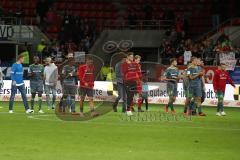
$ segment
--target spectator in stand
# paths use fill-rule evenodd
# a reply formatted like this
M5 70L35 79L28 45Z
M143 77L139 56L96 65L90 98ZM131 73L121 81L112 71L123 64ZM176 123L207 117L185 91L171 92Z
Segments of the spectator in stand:
M180 65L184 65L184 55L183 57L184 53L184 41L182 40L180 44L180 46L179 44L176 50L177 56L176 54L178 64Z
M48 50L51 56L52 58L53 56L54 61L55 59L58 55L57 55L59 51L60 53L60 47L58 42L52 42L52 44L50 45Z
M24 46L21 46L23 47L19 49L22 49L20 51L20 55L24 57L24 60L22 64L25 65L29 65L29 53L27 43L26 41Z
M67 48L67 52L69 53L73 53L73 52L77 51L77 47L76 44L71 40L73 39L69 39L65 44L65 48Z
M113 68L110 67L110 72L108 72L106 79L106 81L115 81L116 77L116 75L113 69Z
M101 68L100 74L100 78L102 81L106 81L108 73L112 71L111 70L108 62L104 63L106 64Z
M170 42L169 41L165 41L163 45L163 57L167 58L163 60L163 64L169 64L168 60L170 59L168 58L174 58L175 56L175 51L173 47L172 47Z
M49 47L47 46L43 49L42 54L42 60L44 60L49 57L53 58L51 56L51 52L49 51Z
M222 48L221 43L220 41L217 41L216 46L215 44L214 51L217 53L222 53L223 52Z
M192 49L192 43L191 39L187 39L185 42L184 49L185 50L184 53L184 63L186 66L188 62L190 62L192 55L192 51L191 53Z
M183 55L185 50L184 47L184 40L181 40L180 44L178 45L176 50L177 56Z
M41 39L41 40L37 47L37 52L41 53L46 46L45 40L43 39Z
M192 48L191 53L192 51L192 56L194 57L201 58L201 53L199 49L199 44L197 43L195 43Z
M51 24L49 25L53 24L57 17L57 16L54 10L52 9L54 8L50 8L46 15L47 18L46 19L48 24Z
M207 39L203 41L204 49L204 57L203 55L204 59L204 64L207 65L212 65L213 63L214 57L215 59L213 52L214 47L213 40L211 39Z
M89 36L86 36L86 38L82 40L83 44L84 44L85 52L88 52L90 49L90 40Z
M223 43L225 41L230 41L229 36L226 35L223 27L221 30L220 28L220 33L222 34L218 37L217 41L220 41L218 42Z
M43 57L43 51L46 47L46 44L44 39L41 39L41 42L38 44L37 49L37 55L40 59L42 63Z
M177 37L178 39L176 29L173 27L170 34L168 38L170 42L174 42L172 43L177 42Z
M80 42L78 46L78 51L85 51L86 50L83 42Z
M222 28L220 32L221 32L221 34L218 39L217 41L219 41L221 45L222 51L224 52L228 52L233 50L230 39L229 40L229 36L226 35L224 31L224 28Z

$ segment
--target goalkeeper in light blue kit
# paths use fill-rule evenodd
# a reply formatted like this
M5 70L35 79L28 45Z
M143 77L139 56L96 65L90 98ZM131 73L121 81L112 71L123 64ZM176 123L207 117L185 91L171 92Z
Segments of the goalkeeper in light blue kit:
M19 90L21 94L25 109L26 113L32 113L33 111L29 109L29 108L26 95L25 85L23 79L23 68L22 64L24 61L24 57L20 55L17 59L17 62L12 65L11 70L11 81L12 79L11 94L9 104L9 113L13 113L13 109L14 99L17 92L17 90Z
M28 72L30 78L30 82L31 94L32 95L31 100L31 110L34 110L34 104L36 93L38 93L38 99L39 113L45 113L42 110L42 103L43 85L43 80L44 66L41 64L39 64L39 60L40 60L38 56L34 56L33 61L34 59L34 64L30 65Z
M170 60L171 65L166 70L164 73L164 78L162 79L167 81L167 92L169 97L169 101L167 105L165 107L165 112L168 113L168 109L170 106L172 114L175 114L175 110L174 109L173 104L175 101L178 94L177 89L177 85L179 78L180 80L179 71L177 67L177 60L174 58Z

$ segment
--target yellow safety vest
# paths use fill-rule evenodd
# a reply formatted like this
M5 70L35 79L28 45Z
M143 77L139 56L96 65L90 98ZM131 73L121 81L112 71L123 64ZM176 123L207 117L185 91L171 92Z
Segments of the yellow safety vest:
M20 55L24 57L24 61L23 64L29 64L29 52L27 51L25 51L20 54Z

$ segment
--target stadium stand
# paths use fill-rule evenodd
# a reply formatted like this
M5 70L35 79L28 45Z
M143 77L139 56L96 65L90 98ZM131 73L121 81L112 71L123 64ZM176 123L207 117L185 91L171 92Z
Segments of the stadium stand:
M210 0L134 0L130 1L126 0L117 0L113 1L103 0L43 0L2 0L0 3L2 10L2 17L17 17L16 24L20 24L36 25L43 31L52 42L54 47L57 42L57 46L66 52L80 50L88 53L103 30L110 29L159 30L166 30L166 36L162 45L161 55L166 57L165 51L175 53L169 55L170 57L177 56L177 58L182 59L182 50L181 46L187 46L184 44L191 42L191 47L194 52L199 52L203 47L207 48L205 44L206 37L210 37L214 35L219 35L219 31L224 27L230 27L234 24L239 24L239 20L234 18L234 23L229 24L227 19L238 15L237 10L232 11L236 5L237 1L231 0L231 3L228 3L224 0L218 0L216 1ZM212 19L214 15L219 15L220 21L216 23ZM166 47L165 43L167 40L171 46ZM199 41L194 41L197 37ZM68 43L72 46L76 47L69 47ZM204 53L200 55L204 58ZM216 37L213 43L216 43ZM224 11L224 14L219 13ZM215 26L214 30L211 29ZM211 33L207 32L211 30ZM200 35L204 35L199 38ZM217 25L221 23L222 25Z

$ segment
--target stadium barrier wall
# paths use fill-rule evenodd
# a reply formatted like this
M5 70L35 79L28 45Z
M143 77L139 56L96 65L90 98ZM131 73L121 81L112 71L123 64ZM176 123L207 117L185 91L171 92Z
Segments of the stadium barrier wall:
M95 81L94 93L94 97L95 101L114 101L116 96L117 96L117 91L113 88L115 88L112 82L100 81ZM149 103L154 104L166 104L168 101L167 93L166 88L166 83L163 83L149 82L149 94L148 92L149 98ZM239 95L240 89L240 85L237 85L235 89L231 86L232 85L227 84L226 89L226 91L224 99L225 100L224 105L228 107L240 107ZM206 99L203 105L212 106L216 106L217 102L215 94L213 88L212 84L206 84ZM0 101L9 101L9 99L11 92L11 80L4 80L4 85L2 89L0 89ZM182 83L178 83L178 96L176 101L175 104L184 104L185 100L184 92ZM30 101L31 96L30 91L30 84L28 80L25 81L25 85L27 92L27 96ZM58 82L57 89L57 97L58 101L61 97L62 93L60 82ZM18 94L16 94L15 101L21 101L21 96L18 91ZM43 99L45 102L46 97L44 93L43 95ZM76 98L77 102L79 100L79 96L77 95L76 94ZM37 101L37 97L36 95L36 99Z
M208 76L206 78L206 83L207 83L211 84L213 79L214 73L214 71L218 68L215 66L205 66L204 68L206 76L207 74ZM240 84L240 67L235 67L235 70L229 72L231 77L234 81L235 84ZM11 71L11 67L2 67L2 69L4 76L5 80L10 80ZM159 79L161 77L162 73L166 68L163 68L161 65L154 70L157 70L156 74L157 78L155 79ZM179 70L181 74L186 68L186 66L179 66ZM24 67L24 74L27 75L28 69L30 67ZM28 79L28 77L24 77L24 79ZM180 81L181 83L181 80Z

